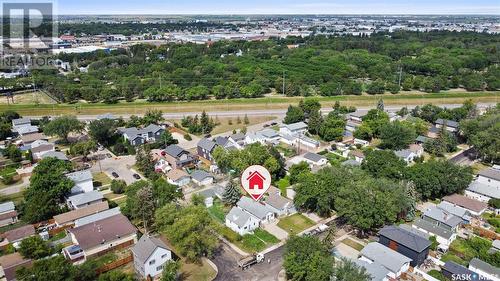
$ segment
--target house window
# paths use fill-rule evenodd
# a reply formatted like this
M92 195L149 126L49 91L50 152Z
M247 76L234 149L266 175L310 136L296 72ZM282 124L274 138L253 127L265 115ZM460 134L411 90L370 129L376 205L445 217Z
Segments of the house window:
M166 258L168 255L169 254L165 254L161 256L162 259Z
M156 267L156 271L159 271L163 269L163 265Z
M149 265L151 265L155 264L155 260L154 259L150 261L149 260Z

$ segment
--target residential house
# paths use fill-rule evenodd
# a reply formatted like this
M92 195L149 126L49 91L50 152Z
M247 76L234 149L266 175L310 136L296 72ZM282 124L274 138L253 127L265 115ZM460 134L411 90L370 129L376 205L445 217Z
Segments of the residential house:
M275 218L273 211L269 209L266 205L262 204L251 199L249 197L243 196L237 203L237 207L238 207L243 210L255 217L262 223L263 223L269 222Z
M155 163L155 172L160 173L166 173L173 169L172 168L168 162L163 158L159 158Z
M13 202L12 201L8 201L0 204L0 227L15 223L18 221L18 215L16 209L15 211L15 206Z
M361 250L360 255L361 255L360 260L370 263L376 263L381 265L386 268L389 272L388 276L395 279L408 270L410 266L411 259L381 244L376 242L369 243Z
M30 126L31 124L31 119L29 118L17 118L19 119L14 119L10 122L12 122L12 127L14 130L18 128L26 126Z
M241 133L237 133L229 136L229 141L233 143L234 147L235 147L240 150L241 149L245 146L245 134Z
M40 141L36 141L30 145L32 154L34 160L37 161L42 159L42 155L46 153L55 151L55 148L54 144L43 141L45 143L41 144ZM35 142L39 142L35 145L34 144Z
M481 276L494 281L500 281L500 268L496 267L477 258L473 258L469 263L469 265L468 269L473 271L480 275Z
M23 267L30 267L32 263L32 260L23 258L19 252L0 256L0 280L11 281L16 280L16 271Z
M48 141L49 138L45 135L42 133L31 133L33 134L29 134L21 136L21 141L24 146L28 146L32 144L34 141L41 140Z
M198 195L202 196L204 199L204 203L207 208L211 207L213 206L213 202L214 200L217 196L214 190L215 189L210 188L208 189L206 189L198 193Z
M360 146L365 147L369 145L369 142L368 141L356 138L354 138L353 143L355 145L362 145Z
M12 122L12 131L20 135L21 136L27 135L35 133L38 133L39 128L36 126L31 125L31 119L27 118L21 118L17 119L13 119Z
M203 138L198 142L197 147L197 152L198 156L202 157L210 161L211 162L213 161L212 154L216 146L216 144L214 141L210 140L207 138Z
M394 151L395 155L406 162L408 164L413 162L416 155L409 149L404 149L402 150Z
M297 145L303 148L304 146L307 148L315 149L319 148L320 144L320 142L316 140L301 134L299 135L297 135Z
M500 240L498 239L497 239L492 242L492 246L488 251L488 253L494 253L500 251Z
M2 234L2 236L5 240L6 243L11 244L16 248L18 248L19 244L23 239L36 235L35 229L33 225L29 224L24 226L23 226L13 229L7 231Z
M115 249L132 245L137 241L136 229L124 215L119 214L93 223L70 229L68 231L74 244L78 245L83 251L85 260L86 259L93 256L98 256Z
M251 233L259 227L260 222L257 218L237 207L233 207L230 211L225 218L225 225L237 233L243 236L243 235Z
M42 154L41 155L41 159L51 158L55 158L62 161L69 161L68 157L63 153L59 151L49 151Z
M431 138L429 138L425 136L420 135L416 138L415 142L416 144L420 144L421 145L428 141Z
M104 200L102 193L96 190L91 191L70 196L66 199L66 203L70 209L79 209L94 204L101 202Z
M245 143L248 144L256 143L258 142L262 144L276 144L280 141L281 137L280 136L275 130L269 129L263 129L263 130L255 132L247 133L245 137Z
M445 201L441 201L436 207L451 214L462 219L464 223L468 223L471 222L472 218L470 213L465 209L461 207Z
M272 211L276 217L283 216L295 213L297 212L295 207L290 199L284 197L278 194L273 193L268 196L264 199L264 203L268 208L268 209Z
M229 137L225 137L219 136L215 138L213 140L217 146L219 146L227 150L236 149L236 148L230 140Z
M328 162L327 158L325 156L317 154L317 153L308 152L303 155L303 159L309 164L313 166L323 166L327 164Z
M189 183L191 180L190 176L184 171L179 169L172 169L166 174L167 180L170 184L176 185L179 186L183 186Z
M288 124L284 124L279 128L279 132L283 134L289 135L304 134L306 131L307 133L308 126L306 123L302 122L298 122L296 123Z
M359 267L363 267L370 276L369 280L374 281L387 281L391 280L389 277L390 271L386 268L380 264L375 262L370 263L366 261L362 260L356 260L355 262Z
M364 161L365 157L364 153L362 151L356 150L354 150L349 152L349 155L354 157L354 160L358 162L358 163L362 163Z
M431 243L429 240L424 238L420 235L418 235L411 231L402 228L398 226L393 225L391 226L387 226L383 228L379 231L379 243L411 259L410 265L414 267L421 265L428 256L429 250Z
M475 273L467 268L452 261L447 261L442 267L441 271L444 276L449 280L457 280L457 276L464 276L464 280L468 280L472 280L472 276L476 274ZM470 279L467 279L468 277L469 276ZM480 280L479 278L476 280Z
M86 170L76 171L71 173L67 173L66 176L74 182L74 186L71 189L71 193L74 194L85 192L90 192L94 190L93 181L93 177L91 172L89 168Z
M422 215L422 219L435 224L442 226L447 229L451 231L456 232L460 224L462 224L462 219L445 210L441 209L437 207L433 207L426 210Z
M443 119L439 118L441 119L437 119L434 123L436 127L436 128L441 129L439 128L445 127L446 130L453 133L457 132L459 129L459 123L455 121L451 120Z
M74 226L77 227L81 226L101 220L121 213L120 208L121 207L115 207L115 208L104 210L84 217L74 220Z
M449 203L462 208L468 211L471 215L475 216L479 216L483 214L487 209L488 208L488 204L465 196L457 194L454 194L449 196L445 196L442 200L445 202L449 202Z
M151 124L144 128L138 128L134 127L128 128L123 128L119 129L125 140L127 140L131 145L135 146L143 144L149 142L154 142L158 140L165 129L155 124Z
M416 144L411 144L410 143L409 150L415 154L415 157L421 157L423 155L424 151L424 149L422 145Z
M213 183L214 181L214 177L209 173L205 171L201 170L195 170L191 175L192 180L195 184L200 185L209 185Z
M144 234L137 242L131 250L133 255L135 272L143 279L153 278L161 274L166 263L173 260L172 251L168 247L160 238Z
M434 126L433 126L431 127L430 127L427 133L426 137L428 137L430 139L436 139L438 137L440 130L440 129Z
M57 215L53 217L56 224L56 226L60 227L73 224L76 220L98 213L109 209L108 201L103 201L98 203L94 204L78 209L73 210L62 214Z
M446 252L450 245L457 237L457 233L445 227L428 221L420 218L418 218L413 223L412 227L422 232L431 236L435 236L438 243L438 248Z
M357 128L361 126L361 123L349 120L346 123L345 130L352 132L354 132L358 129Z
M347 119L352 121L361 123L362 122L362 118L367 114L365 112L357 111L355 112L350 113L347 115Z
M197 158L193 156L190 152L184 149L177 145L173 144L166 147L164 151L164 156L167 161L173 169L180 169L186 167L191 167L195 165L197 161Z
M484 202L488 202L491 198L500 199L500 166L495 165L494 167L486 169L481 170L478 174L477 178L473 181L465 191L465 195L470 198Z

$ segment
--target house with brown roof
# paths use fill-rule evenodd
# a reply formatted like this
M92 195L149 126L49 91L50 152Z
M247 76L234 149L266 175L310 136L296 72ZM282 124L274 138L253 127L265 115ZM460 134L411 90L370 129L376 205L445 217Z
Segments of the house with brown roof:
M185 185L189 183L191 179L189 175L184 171L180 169L172 169L166 174L167 180L169 183L174 185L181 186Z
M36 234L34 226L30 224L28 225L23 226L5 232L2 236L5 240L5 242L10 243L8 244L13 244L14 247L17 247L22 240Z
M38 140L41 140L48 141L49 138L44 134L42 133L32 133L34 134L29 134L21 136L21 140L23 145L29 145Z
M466 210L472 215L476 216L480 216L482 214L487 210L488 206L487 202L482 202L462 195L456 194L454 194L449 196L445 196L442 201L448 202L454 205L455 206L460 207Z
M0 226L3 226L15 223L17 222L17 210L16 212L14 202L11 201L0 204Z
M12 281L16 279L16 270L22 267L30 267L32 263L32 260L23 258L20 253L16 252L16 253L5 255L0 257L0 280Z
M72 242L80 247L83 251L85 259L94 256L99 256L116 249L122 248L133 245L137 242L137 230L125 216L121 214L119 214L98 221L68 230L71 236Z
M354 160L359 163L362 163L364 161L365 157L364 153L362 151L358 150L352 150L354 151L350 151L349 155L354 157Z
M107 201L104 201L97 203L89 205L89 206L77 209L61 214L54 216L54 220L57 226L60 227L67 225L73 224L75 220L88 216L107 210L109 206Z

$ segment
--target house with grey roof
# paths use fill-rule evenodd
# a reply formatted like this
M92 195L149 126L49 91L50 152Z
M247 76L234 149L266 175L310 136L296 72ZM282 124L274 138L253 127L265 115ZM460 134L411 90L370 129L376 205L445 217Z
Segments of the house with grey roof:
M142 128L131 127L129 128L120 128L119 131L123 136L125 140L129 142L130 144L135 146L143 144L149 142L154 142L158 140L165 129L155 124L151 124L146 127Z
M442 201L437 205L437 209L438 208L454 215L462 219L464 223L468 223L471 221L472 217L471 213L467 210L466 209L459 206L457 206L451 203L446 201Z
M18 215L16 209L15 211L15 206L13 202L12 201L8 201L0 204L0 227L3 226L15 223L18 221Z
M212 162L213 161L212 154L212 153L216 147L217 144L213 141L207 138L203 138L198 142L197 147L197 152L198 156L202 157Z
M214 190L215 189L210 188L208 189L203 190L197 194L201 196L204 198L204 203L207 208L211 207L213 206L213 202L214 200L217 196Z
M395 155L406 162L408 164L413 162L415 157L417 157L417 156L412 150L408 149L401 149L403 150L394 151Z
M445 127L446 130L453 133L458 131L459 127L459 123L455 121L446 119L440 119L442 118L438 119L434 123L436 127L439 128Z
M160 238L144 234L137 242L131 250L133 255L135 272L143 279L153 278L161 275L165 264L173 260L173 256L172 252L164 242Z
M500 268L494 266L477 258L473 258L469 263L468 269L473 271L475 272L481 276L494 281L500 281Z
M105 210L86 216L82 217L78 219L74 220L74 226L77 227L81 226L101 220L107 218L111 217L115 215L121 214L120 207L116 207L114 208Z
M418 218L413 222L412 227L430 236L435 236L438 243L438 248L442 249L443 251L447 251L451 243L455 240L457 236L457 232L451 230L443 226L428 221L421 218Z
M247 133L245 137L245 144L261 143L262 144L277 144L280 140L280 135L275 131L271 129L265 129L260 131Z
M173 169L181 169L187 167L193 166L197 163L198 159L189 152L178 145L174 144L167 146L164 150L164 156L167 161Z
M433 207L426 210L422 215L422 219L435 224L443 227L451 231L455 232L458 230L458 226L463 223L462 219L445 210L441 209L437 207Z
M257 202L250 198L245 196L243 196L237 203L237 207L257 218L260 222L268 222L275 218L273 211L270 209L265 205L259 202Z
M420 235L418 235L413 232L400 227L395 225L386 226L379 231L379 243L394 250L403 255L411 259L410 265L414 267L421 265L428 256L429 250L431 243L429 240L424 238Z
M316 153L308 152L303 155L304 160L311 165L319 166L323 166L327 164L328 162L327 158L324 156Z
M214 177L209 173L203 170L196 170L191 174L191 178L194 183L198 185L209 185L213 183L214 179Z
M63 152L57 151L49 151L42 154L41 155L41 159L50 158L55 158L59 160L65 161L69 161L68 157Z
M360 253L361 257L359 259L368 263L377 263L381 265L386 268L389 272L388 276L395 279L408 270L410 266L411 259L381 244L376 242L371 242L362 249Z
M468 275L471 281L472 279L473 281L472 277L475 273L467 268L463 266L452 261L447 261L442 267L441 271L444 276L449 280L453 280L458 278L455 276L464 276L464 279L466 279ZM476 280L480 280L479 278Z
M354 262L358 265L357 266L365 268L366 272L370 275L370 280L373 281L389 281L390 279L388 275L390 274L390 271L386 268L380 264L376 262L369 263L369 262L362 260L357 260Z
M416 138L415 143L418 144L423 144L429 140L429 138L425 136L420 135Z
M241 235L249 234L254 232L253 231L259 227L260 223L259 219L238 207L233 207L230 211L225 218L225 225L237 233Z
M232 142L236 149L242 149L245 145L245 134L244 134L240 132L240 133L233 134L228 137L229 141Z
M494 165L493 167L481 170L478 174L477 177L469 186L465 191L465 196L484 202L488 202L491 198L500 199L500 166Z
M16 119L12 119L12 131L16 133L21 136L37 133L38 133L39 129L38 126L35 126L31 125L31 119L27 118L20 118Z
M98 203L103 201L104 197L103 197L102 193L96 190L91 191L70 196L66 199L67 206L71 209L78 209L89 206L90 205Z
M31 124L31 119L29 118L19 118L17 119L13 119L12 122L11 120L13 129L15 129L19 127L26 126L32 125Z
M66 176L74 182L74 186L72 187L71 192L73 194L81 193L90 192L94 190L93 181L93 177L91 172L90 169L86 169L88 170L74 171L76 172L67 173Z
M264 203L270 210L274 212L275 216L283 216L292 214L297 212L297 211L291 200L280 195L275 193L272 193L264 199Z
M292 135L299 134L303 134L307 131L308 127L308 126L306 123L302 122L298 122L296 123L288 124L284 124L279 128L279 132L283 134Z

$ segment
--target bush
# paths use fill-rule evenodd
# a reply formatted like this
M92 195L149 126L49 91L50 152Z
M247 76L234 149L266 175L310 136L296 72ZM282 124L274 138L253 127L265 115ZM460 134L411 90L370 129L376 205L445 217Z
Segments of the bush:
M11 175L5 175L2 177L2 181L5 185L9 185L14 183L15 182L14 179L13 175L9 174Z
M124 144L120 142L114 145L114 152L117 154L123 154L126 150L126 148Z
M124 180L117 180L113 179L111 182L111 190L116 194L120 194L124 193L127 186Z
M493 198L489 200L488 205L493 208L498 209L500 209L500 199Z
M189 135L191 134L185 134L184 137L185 140L191 141L192 139L193 138Z
M447 281L446 277L442 274L443 273L437 270L433 269L428 272L428 276L429 275L439 280L443 281Z

